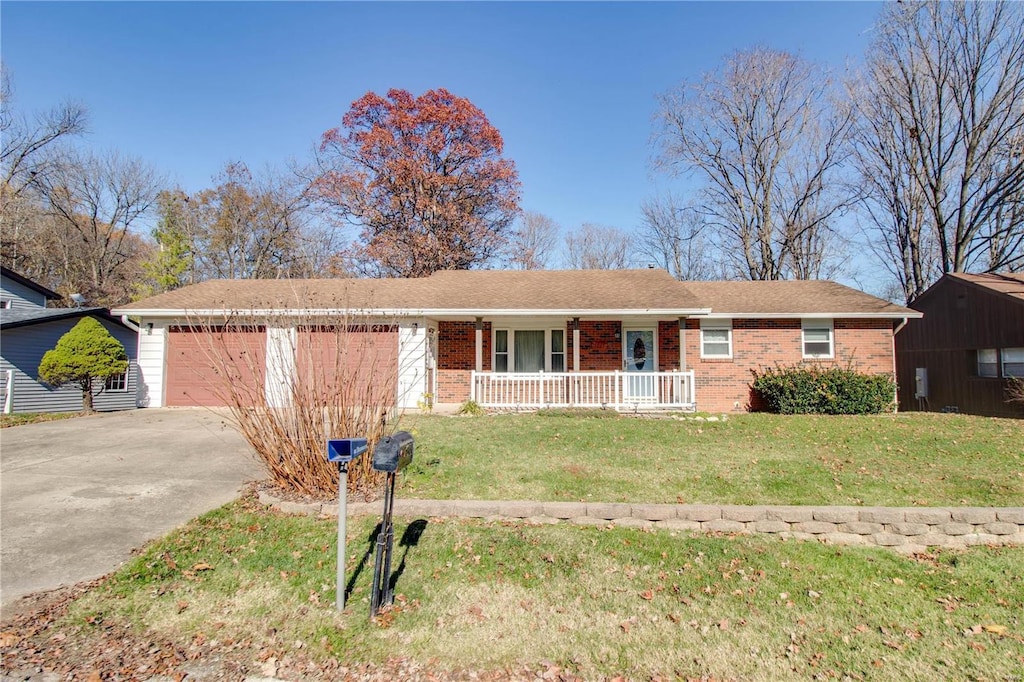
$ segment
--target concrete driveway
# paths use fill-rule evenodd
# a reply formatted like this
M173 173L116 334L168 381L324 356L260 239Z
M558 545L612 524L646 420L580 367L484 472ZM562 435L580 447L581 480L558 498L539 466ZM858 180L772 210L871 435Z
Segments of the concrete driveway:
M245 441L218 415L206 409L145 409L6 428L0 431L0 605L5 613L23 595L101 576L117 568L139 547L200 514L234 499L243 484L262 475Z

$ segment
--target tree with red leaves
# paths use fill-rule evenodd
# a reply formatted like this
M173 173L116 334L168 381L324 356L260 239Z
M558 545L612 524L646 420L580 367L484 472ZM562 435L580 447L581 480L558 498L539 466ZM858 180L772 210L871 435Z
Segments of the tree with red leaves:
M503 139L478 106L443 89L431 90L416 98L406 90L390 89L386 98L371 92L356 100L342 120L344 126L324 132L320 146L321 173L314 183L314 191L344 219L361 227L360 239L348 254L362 272L376 276L419 277L441 270L466 269L484 263L498 253L509 228L519 212L520 185L513 161L502 158Z

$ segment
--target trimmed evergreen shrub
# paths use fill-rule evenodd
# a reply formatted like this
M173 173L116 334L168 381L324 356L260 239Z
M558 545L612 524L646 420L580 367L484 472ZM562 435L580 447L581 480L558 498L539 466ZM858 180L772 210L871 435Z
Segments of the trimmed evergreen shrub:
M768 411L783 414L874 414L892 411L894 407L895 384L891 376L886 374L870 375L856 372L852 369L793 366L770 368L761 371L753 370L754 378L752 387L764 401Z

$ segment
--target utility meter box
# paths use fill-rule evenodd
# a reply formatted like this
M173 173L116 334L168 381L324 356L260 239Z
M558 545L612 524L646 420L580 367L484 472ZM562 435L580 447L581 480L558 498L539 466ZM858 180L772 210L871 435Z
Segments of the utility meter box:
M928 398L928 373L927 368L920 367L915 369L915 399Z

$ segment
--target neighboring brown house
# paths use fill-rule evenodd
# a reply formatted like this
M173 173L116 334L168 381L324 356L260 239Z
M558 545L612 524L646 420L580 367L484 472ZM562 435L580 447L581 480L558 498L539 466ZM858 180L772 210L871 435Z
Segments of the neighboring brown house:
M1007 403L1006 389L1010 378L1024 376L1024 274L977 274L951 273L944 276L927 290L911 306L925 315L922 319L912 320L896 338L900 408L905 410L946 411L992 416L1024 416L1024 406Z
M198 319L217 322L254 310L265 322L231 332L233 342L259 370L247 369L245 381L262 382L268 404L281 404L286 386L317 360L316 341L311 341L310 318L319 330L338 324L347 309L373 318L373 326L356 329L365 353L372 347L376 364L397 373L397 405L411 408L430 400L437 405L457 405L471 399L485 407L510 409L567 406L621 409L682 409L721 412L753 408L750 386L753 369L806 363L850 367L866 373L894 374L893 335L898 326L919 313L832 282L678 282L662 269L610 271L450 271L418 279L249 280L204 282L137 302L114 311L135 318L141 326L139 349L145 406L213 404L216 373L199 350L191 323Z

